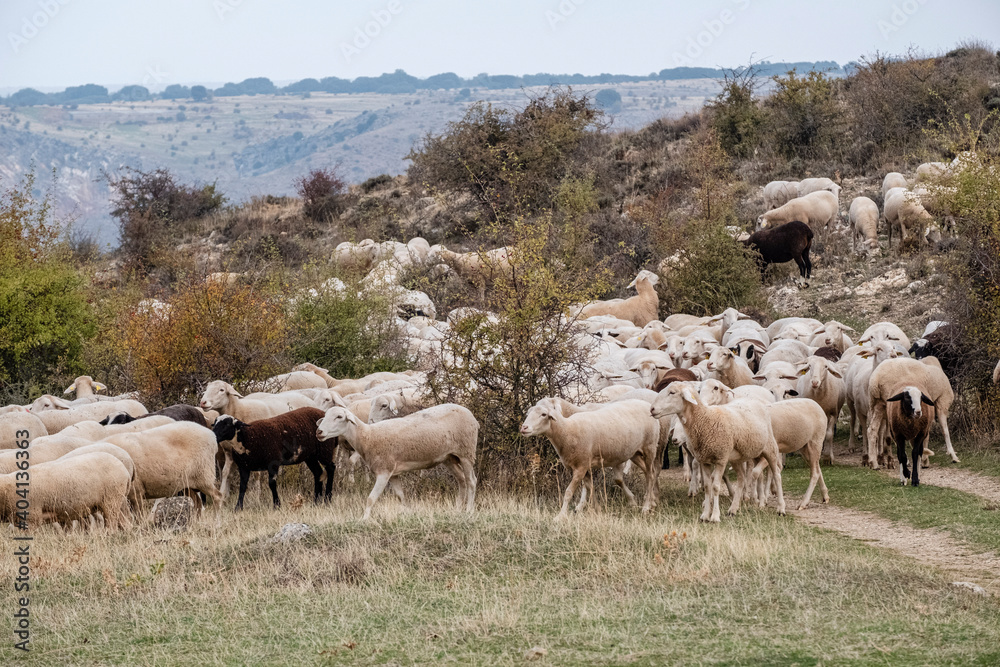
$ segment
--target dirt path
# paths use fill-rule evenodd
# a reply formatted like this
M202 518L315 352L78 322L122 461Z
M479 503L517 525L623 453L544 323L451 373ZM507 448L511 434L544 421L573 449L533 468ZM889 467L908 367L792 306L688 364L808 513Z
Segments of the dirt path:
M831 530L878 547L892 550L943 570L955 581L971 581L982 586L995 595L1000 593L1000 557L991 552L979 552L965 544L955 540L943 531L915 528L885 519L873 513L839 507L835 505L811 505L803 510L790 510L789 514L810 525Z
M936 453L930 468L920 470L920 483L929 485L954 489L975 495L993 503L1000 504L1000 479L958 467L948 462L948 457L942 445L940 454ZM835 459L838 465L861 466L861 453L848 454L845 450L835 452ZM879 470L890 477L898 478L898 468L884 469Z

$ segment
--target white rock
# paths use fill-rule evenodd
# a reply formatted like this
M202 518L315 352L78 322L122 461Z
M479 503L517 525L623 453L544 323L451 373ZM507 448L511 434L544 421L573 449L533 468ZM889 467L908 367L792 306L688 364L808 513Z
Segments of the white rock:
M290 523L285 525L268 541L271 543L287 543L300 540L313 532L307 524L301 523Z

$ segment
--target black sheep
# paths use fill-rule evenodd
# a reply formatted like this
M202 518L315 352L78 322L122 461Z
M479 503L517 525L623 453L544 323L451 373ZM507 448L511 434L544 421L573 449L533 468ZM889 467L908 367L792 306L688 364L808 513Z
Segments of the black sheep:
M166 416L177 421L189 421L203 426L210 427L211 425L206 423L204 415L198 408L184 404L176 404L160 410L148 413L137 418L132 416L127 413L120 413L107 417L99 422L102 425L125 424L129 423L138 419L155 416Z
M242 509L250 472L267 470L269 476L268 483L272 493L274 506L280 506L276 483L278 471L281 466L305 463L314 476L314 489L315 499L318 503L324 487L321 480L322 472L326 472L325 498L328 502L331 497L334 468L333 457L337 440L320 441L316 438L317 424L324 416L324 411L313 407L304 407L270 418L248 423L242 422L229 415L219 416L212 428L219 444L232 440L232 455L240 475L240 486L236 510Z
M762 275L769 264L781 263L795 261L803 278L811 278L811 262L809 258L809 252L814 234L807 224L797 221L792 221L780 226L756 231L743 243L746 247L757 251L760 256L758 262Z
M931 356L936 357L941 365L942 369L949 378L953 378L967 354L958 340L957 330L949 324L944 324L924 337L913 342L909 351L918 360Z

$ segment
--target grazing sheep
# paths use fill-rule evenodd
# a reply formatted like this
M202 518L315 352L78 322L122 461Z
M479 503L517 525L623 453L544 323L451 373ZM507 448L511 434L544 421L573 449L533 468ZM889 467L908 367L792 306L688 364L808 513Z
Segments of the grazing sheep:
M36 415L29 412L13 411L0 415L0 450L18 448L18 442L25 441L30 442L39 437L48 435L48 431L42 420Z
M900 172L888 172L883 180L882 189L883 199L890 189L899 187L904 189L908 187L907 179Z
M464 502L466 511L473 512L477 480L474 469L479 425L470 411L456 404L442 404L402 417L367 425L347 409L338 407L329 409L318 425L317 436L320 441L341 437L341 441L359 454L376 477L375 484L367 500L363 520L370 518L372 508L387 486L405 503L403 491L396 477L399 473L430 468L444 463L457 479L459 490L456 505L459 509Z
M277 491L277 475L281 466L305 463L314 477L314 499L318 503L323 492L322 475L326 474L325 500L330 501L334 471L333 457L336 441L320 442L316 436L316 426L325 413L317 408L304 407L267 419L248 424L228 415L221 416L211 428L220 446L230 448L240 475L240 486L236 509L241 511L250 473L254 471L267 471L274 507L280 507L280 501Z
M828 418L826 441L825 445L829 445L829 453L831 465L834 461L833 442L836 422L846 400L846 388L843 380L843 376L837 365L822 357L810 356L799 370L800 377L796 389L800 398L809 398L815 401L822 407Z
M104 452L95 452L83 456L56 460L31 466L30 493L31 504L27 519L28 526L36 526L47 520L66 522L87 519L97 510L104 516L106 528L111 529L128 526L129 521L123 510L131 477L124 465L112 455ZM0 475L0 521L17 522L18 473Z
M862 463L876 469L880 466L881 452L886 425L886 400L897 393L896 389L901 386L915 386L921 388L934 404L936 415L944 436L946 449L953 462L958 464L959 460L952 445L947 422L948 412L954 400L954 393L947 377L938 365L929 364L906 357L887 360L878 366L873 372L869 381L869 421L867 433L868 443L868 450L863 457Z
M798 197L798 181L772 181L765 185L763 191L764 203L767 210L772 210L781 206L793 199Z
M894 228L898 227L900 231L901 243L905 243L909 237L908 231L916 230L916 238L923 240L925 236L923 230L936 223L934 219L915 196L907 192L894 192L885 200L884 213L888 230L888 247L891 247L892 233Z
M126 424L139 419L148 419L154 417L167 417L176 421L188 421L208 427L213 423L217 414L209 421L204 411L196 407L184 404L176 404L135 418L127 413L117 413L97 422L104 425Z
M943 162L929 162L920 164L917 168L915 173L917 181L935 181L947 176L950 172L949 165Z
M900 391L886 400L888 438L896 443L901 485L905 485L909 478L912 486L919 486L919 463L925 446L929 440L930 430L934 420L934 403L920 388L913 386L903 386ZM912 456L912 477L907 465L906 441L911 442Z
M660 467L657 457L660 422L650 416L650 404L642 400L619 401L604 405L592 411L581 411L567 417L563 416L560 405L554 398L543 399L529 410L519 431L524 436L545 435L553 446L564 466L572 472L572 478L563 496L563 501L557 520L567 517L570 502L582 481L583 487L576 511L581 511L587 504L588 495L593 493L593 468L614 468L614 481L624 492L632 504L636 504L635 498L624 483L623 473L626 462L633 461L645 472L646 490L642 511L646 513L651 511L658 497L657 476Z
M147 409L139 402L132 400L123 400L119 401L104 401L86 404L68 409L60 408L42 410L35 413L44 424L49 434L54 434L73 424L83 421L96 421L113 414L124 412L137 417L148 413Z
M796 198L778 208L764 213L758 217L757 228L762 229L779 226L794 221L799 221L809 226L814 232L827 227L836 222L839 212L839 206L836 195L828 191L822 190Z
M655 287L659 280L658 275L643 269L627 287L635 287L638 294L627 299L617 299L606 301L594 301L584 306L580 312L581 317L585 318L599 315L608 315L632 322L636 327L643 327L649 322L657 319L659 300Z
M43 463L57 459L77 448L92 444L90 440L61 435L39 437L25 449L12 449L0 450L0 474L7 474L23 468L20 464L27 459L27 465L33 466L37 463Z
M217 503L221 501L221 496L215 487L216 479L216 465L215 456L219 448L214 434L210 429L188 422L175 422L136 433L123 433L107 437L104 441L120 447L132 458L135 468L135 479L130 497L133 508L137 511L143 498L153 499L167 497L183 492L190 496L198 507L201 503L198 492L210 497Z
M811 262L809 256L814 233L808 224L793 220L777 227L755 231L743 244L749 249L756 250L759 255L758 265L763 276L768 265L794 261L799 268L800 276L805 279L811 277Z
M880 253L877 229L880 216L877 204L868 197L856 197L852 202L849 209L849 222L852 238L852 249L860 254L876 255ZM858 250L860 241L860 251Z
M719 406L706 406L692 386L684 383L674 383L661 392L650 408L652 416L657 419L676 414L687 435L688 447L694 458L701 464L705 487L705 498L701 521L720 522L719 496L726 467L732 462L737 470L737 482L731 495L733 500L728 513L734 516L738 511L746 482L744 467L736 464L756 461L762 458L774 472L779 515L786 514L781 479L781 462L771 423L766 411L766 404L752 399L743 399ZM754 467L752 475L759 475L762 468ZM763 496L759 496L758 503L763 504Z
M798 182L797 189L798 197L802 197L815 192L824 191L828 191L834 195L839 202L839 194L841 190L841 186L837 185L834 181L829 178L821 177L819 178L806 178Z

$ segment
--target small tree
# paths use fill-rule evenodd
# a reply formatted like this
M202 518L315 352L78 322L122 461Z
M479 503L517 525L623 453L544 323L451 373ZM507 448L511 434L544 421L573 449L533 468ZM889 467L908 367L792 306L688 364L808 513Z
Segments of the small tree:
M295 184L297 193L303 201L303 211L306 216L317 221L327 221L343 209L343 202L346 184L334 168L313 170L307 175L296 180Z
M845 133L846 126L844 114L835 93L834 81L823 73L811 71L800 78L793 69L784 77L774 76L775 89L766 101L766 133L770 142L780 155L789 158L815 159L829 156Z
M621 110L622 100L621 96L615 89L607 88L597 92L594 99L599 108L608 113L616 113Z
M760 85L758 68L751 63L747 68L725 70L722 90L716 98L707 105L712 126L724 151L731 156L741 158L749 158L761 143L761 127L764 121L764 114L760 107L756 94L757 89Z
M205 86L201 85L196 85L191 87L191 96L192 100L196 102L200 102L209 99L209 91Z

